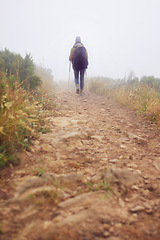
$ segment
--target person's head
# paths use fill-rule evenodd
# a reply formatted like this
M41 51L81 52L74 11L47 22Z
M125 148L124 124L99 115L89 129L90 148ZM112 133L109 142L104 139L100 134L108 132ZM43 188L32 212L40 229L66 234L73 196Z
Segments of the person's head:
M75 42L77 43L81 43L81 39L80 36L77 36Z

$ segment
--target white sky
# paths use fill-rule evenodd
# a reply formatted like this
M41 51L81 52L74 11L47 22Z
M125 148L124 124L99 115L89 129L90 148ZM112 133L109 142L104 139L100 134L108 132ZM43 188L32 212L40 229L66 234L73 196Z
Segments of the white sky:
M0 0L0 49L8 48L11 51L19 53L23 56L27 53L31 54L36 64L42 64L46 67L52 69L55 80L64 79L68 79L69 60L68 59L71 47L73 46L76 36L81 36L82 41L88 51L89 57L89 62L88 75L93 76L103 76L115 78L123 78L126 73L133 69L136 76L149 75L153 75L160 78L160 0L82 0L78 1L70 0Z

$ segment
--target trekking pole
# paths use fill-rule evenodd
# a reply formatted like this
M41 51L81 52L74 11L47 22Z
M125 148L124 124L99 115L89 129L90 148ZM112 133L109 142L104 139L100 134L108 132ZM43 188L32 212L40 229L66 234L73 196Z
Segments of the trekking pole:
M68 84L68 92L69 90L69 86L70 78L71 66L71 62L70 60L69 67L69 71Z
M86 79L87 91L89 97L89 92L88 81L87 74L87 70L85 70Z

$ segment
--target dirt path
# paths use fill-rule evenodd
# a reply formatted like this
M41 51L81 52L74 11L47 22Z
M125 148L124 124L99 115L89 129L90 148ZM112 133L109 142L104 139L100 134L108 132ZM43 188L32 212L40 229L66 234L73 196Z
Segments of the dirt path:
M41 135L39 139L35 141L31 151L21 154L22 164L8 173L8 171L1 172L0 191L0 240L56 240L60 239L67 240L126 240L160 240L160 135L158 129L141 119L133 112L118 105L111 99L93 95L81 97L71 93L60 90L56 92L59 111L59 116L46 119L51 127L51 133Z

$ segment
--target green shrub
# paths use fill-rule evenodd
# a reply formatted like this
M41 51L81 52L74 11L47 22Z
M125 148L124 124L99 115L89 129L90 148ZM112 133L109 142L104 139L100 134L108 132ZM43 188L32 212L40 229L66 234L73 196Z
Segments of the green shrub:
M20 55L12 53L9 50L5 49L5 51L0 51L0 168L10 165L16 165L20 163L20 159L16 155L17 150L23 149L30 150L30 147L32 139L37 137L39 129L41 129L42 133L46 133L50 131L50 128L44 127L45 123L46 112L43 110L51 110L55 107L54 98L52 94L44 92L42 88L37 89L37 87L41 85L40 77L34 74L34 65L31 56L27 54L24 60Z
M21 85L22 85L25 90L34 90L39 86L41 86L42 81L38 75L35 75L35 66L32 57L31 58L30 54L26 54L25 58L23 58L20 54L16 54L12 52L11 52L7 49L3 50L5 51L0 51L0 71L3 72L3 70L6 74L6 77L10 79L10 83L11 83L13 87L18 77L18 80Z

